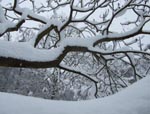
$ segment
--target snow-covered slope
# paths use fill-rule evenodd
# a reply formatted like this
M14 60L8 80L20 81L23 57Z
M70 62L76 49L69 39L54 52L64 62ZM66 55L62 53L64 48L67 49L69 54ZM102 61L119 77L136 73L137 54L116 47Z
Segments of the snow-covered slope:
M56 101L46 100L38 98L28 97L19 95L4 93L0 93L0 114L150 114L150 76L147 76L147 77L136 83L132 85L126 89L114 95L107 97L99 99L86 101L77 101L72 102L68 101Z

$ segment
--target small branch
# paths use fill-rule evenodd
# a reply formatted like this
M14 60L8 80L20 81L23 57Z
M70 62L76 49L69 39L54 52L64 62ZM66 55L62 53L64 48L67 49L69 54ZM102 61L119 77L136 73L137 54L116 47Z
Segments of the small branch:
M63 70L75 73L80 75L88 79L94 83L96 88L95 97L97 98L98 87L97 86L98 81L95 80L86 74L82 72L75 68L67 67L63 65L59 64L57 67Z

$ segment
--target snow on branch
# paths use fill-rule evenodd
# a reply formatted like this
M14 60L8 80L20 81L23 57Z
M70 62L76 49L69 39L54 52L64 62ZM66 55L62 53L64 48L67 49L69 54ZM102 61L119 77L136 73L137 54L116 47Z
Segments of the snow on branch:
M32 36L28 35L32 38L25 42L14 42L0 41L0 66L23 67L43 68L50 67L60 67L61 62L68 53L73 52L86 52L94 54L99 54L103 56L110 55L107 59L112 58L114 54L131 53L137 54L150 55L147 50L130 50L132 49L125 50L122 48L118 49L117 45L116 47L117 42L123 41L128 39L132 39L137 36L143 34L149 35L150 31L143 29L150 21L150 17L144 15L146 11L147 15L150 11L146 9L150 7L147 6L148 3L137 5L136 1L132 0L124 0L124 4L118 3L115 1L95 1L79 2L74 0L69 2L61 3L61 1L52 1L51 5L47 4L47 6L42 5L41 7L34 7L34 11L32 11L28 8L22 8L21 5L25 1L14 0L14 4L10 8L9 6L10 11L4 11L5 8L0 5L0 26L1 24L0 33L0 37L4 37L5 33L10 33L13 31L21 31L22 36L20 37L27 38L23 35L29 28L24 29L23 24L27 22L27 21L40 22L40 28L38 24L36 31L30 24L31 29L35 34ZM134 26L131 30L118 33L110 31L110 26L111 28L113 20L119 18L126 14L125 12L132 9L137 16L136 22L133 22ZM107 42L113 42L115 48L109 50L107 46L102 46ZM50 18L46 18L45 14L37 13L39 10L45 12L50 11L54 12L48 12ZM64 11L69 13L65 16L59 13L62 11L62 6ZM99 18L93 19L95 13L99 12L98 17ZM139 12L139 6L143 6L143 14L141 14L141 8ZM39 47L46 47L41 45L47 45L46 49L42 49ZM86 75L76 70L76 73ZM17 18L17 22L13 22L15 18ZM10 12L14 12L15 16L10 13ZM63 69L70 70L67 67ZM83 18L80 18L81 13ZM63 7L66 6L66 9ZM50 6L52 5L56 7ZM131 24L127 24L128 26Z
M1 25L0 32L0 36L3 36L6 32L11 31L17 31L21 25L25 22L27 14L26 10L22 15L21 18L20 17L17 23L14 23L6 19L5 16L4 12L1 6L0 7L0 27Z

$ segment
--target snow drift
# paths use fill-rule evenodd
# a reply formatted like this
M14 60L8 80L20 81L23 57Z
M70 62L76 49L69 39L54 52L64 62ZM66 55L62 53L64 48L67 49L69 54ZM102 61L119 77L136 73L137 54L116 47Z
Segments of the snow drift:
M0 114L150 114L150 76L147 76L147 77L136 83L116 94L111 96L99 99L84 101L56 101L48 100L37 98L23 96L19 95L4 93L0 93Z

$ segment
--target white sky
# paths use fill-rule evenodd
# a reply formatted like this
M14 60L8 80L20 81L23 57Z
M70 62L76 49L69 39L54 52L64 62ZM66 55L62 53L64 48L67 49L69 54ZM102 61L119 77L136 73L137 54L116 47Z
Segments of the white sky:
M111 31L116 32L123 32L122 25L119 23L122 23L128 20L135 20L136 16L132 11L129 11L125 13L125 15L119 17L113 20L112 26L110 28ZM66 15L65 16L69 15L69 9L66 7L61 8L63 9L59 9L59 13L62 15ZM146 44L150 44L150 40L148 34L144 39L143 37L142 43ZM47 1L45 0L35 0L35 4L38 6L45 3ZM1 4L4 6L6 6L6 3L8 6L8 3L12 3L13 5L13 0L9 1L11 0L2 0ZM29 4L28 0L26 3L21 6L22 7L26 7L31 9L32 8L31 4ZM31 26L30 25L34 26L35 24L35 26L38 24L31 21L29 22L27 22L26 25L27 25ZM124 30L127 31L131 29L133 29L131 28L135 26L124 26ZM98 14L97 16L97 11L96 14L95 12L93 16L92 14L92 18L93 18L97 19L96 18L100 16ZM46 17L50 17L52 15L52 11L51 13L45 14L42 16L46 15ZM150 23L144 27L146 28L144 29L149 29ZM83 15L81 14L77 15L79 16L79 18ZM137 48L137 45L134 45L135 48Z

